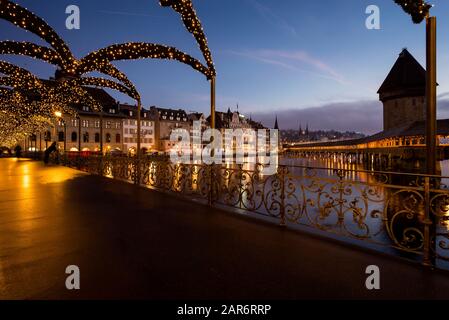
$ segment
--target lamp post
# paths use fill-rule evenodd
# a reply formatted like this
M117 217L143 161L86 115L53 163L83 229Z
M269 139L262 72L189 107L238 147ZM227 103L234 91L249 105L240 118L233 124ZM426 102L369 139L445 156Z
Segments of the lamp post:
M81 121L79 113L77 117L78 131L78 154L81 155Z
M426 116L426 134L427 174L436 175L436 154L437 150L436 146L437 130L437 122L436 118L437 114L436 110L437 106L437 69L436 24L436 17L427 16L426 19L426 101L427 105Z
M429 11L432 6L423 0L394 0L397 4L401 5L405 12L410 14L414 23L421 23L425 18L426 22L426 169L428 175L436 175L436 137L437 123L436 116L437 100L436 96L437 92L436 88L437 70L436 17L431 17ZM432 213L432 207L431 203L432 193L430 192L431 186L431 178L427 176L424 180L424 192L425 206L424 221L423 244L423 264L427 266L434 266L436 258L432 252L436 252L436 226L438 222L436 215Z
M64 145L63 149L65 154L66 152L66 134L67 132L66 123L62 116L63 116L62 113L63 112L57 111L56 110L55 115L63 124L64 128L64 141L63 139ZM58 139L59 141L59 136Z
M103 109L101 109L100 112L100 151L102 157L103 155Z
M138 99L137 110L137 147L136 154L139 159L141 152L141 99Z
M215 102L216 96L216 79L214 75L211 79L211 129L215 129L215 108L216 100Z

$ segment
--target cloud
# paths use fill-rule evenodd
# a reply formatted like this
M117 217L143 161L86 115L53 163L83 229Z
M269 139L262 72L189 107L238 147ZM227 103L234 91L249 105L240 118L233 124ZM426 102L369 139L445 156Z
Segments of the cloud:
M273 26L277 28L282 30L288 34L297 37L297 32L295 28L282 18L276 14L268 7L262 4L257 0L247 0L263 19Z
M231 54L241 56L267 64L275 65L290 70L308 73L319 77L335 81L346 86L349 82L333 68L323 61L315 57L304 51L300 50L289 51L283 50L269 50L263 49L261 50L247 50L239 51L233 50L227 51ZM306 66L313 68L309 70L303 67Z
M376 101L354 101L356 102L338 103L333 103L327 104L317 107L311 107L303 109L297 109L281 110L277 112L279 124L281 129L299 129L300 123L304 129L308 123L310 130L316 130L321 129L328 130L351 131L362 132L366 134L372 134L382 130L382 106L380 102ZM263 123L266 127L273 127L274 121L276 115L272 112L268 113L253 113L252 118Z
M326 130L351 131L361 132L367 134L373 134L382 131L383 125L383 111L381 102L373 100L361 100L359 101L330 103L315 107L310 107L302 109L287 109L278 111L276 114L272 112L266 112L252 113L252 118L263 123L267 127L272 128L274 124L275 116L278 116L279 125L281 129L298 129L300 124L304 128L308 123L310 130L317 130L322 129ZM438 99L438 119L449 119L449 99Z

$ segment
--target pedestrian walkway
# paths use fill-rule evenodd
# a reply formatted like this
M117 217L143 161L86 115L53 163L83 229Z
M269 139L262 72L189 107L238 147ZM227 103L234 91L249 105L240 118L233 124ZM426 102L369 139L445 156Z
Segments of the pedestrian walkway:
M83 173L65 167L47 166L31 160L0 159L0 298L5 299L80 299L103 298L212 299L252 299L271 298L275 299L344 298L394 299L417 298L449 298L449 274L442 271L432 271L396 258L375 254L257 220L222 211L122 182ZM78 265L81 272L81 291L68 291L65 287L65 270L68 265ZM378 265L381 271L381 291L368 291L365 286L365 270L368 265Z

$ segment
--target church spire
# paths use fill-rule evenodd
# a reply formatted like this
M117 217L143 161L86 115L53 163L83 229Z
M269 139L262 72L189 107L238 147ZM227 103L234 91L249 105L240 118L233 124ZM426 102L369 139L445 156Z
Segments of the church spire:
M278 119L276 114L274 129L277 130L279 130Z

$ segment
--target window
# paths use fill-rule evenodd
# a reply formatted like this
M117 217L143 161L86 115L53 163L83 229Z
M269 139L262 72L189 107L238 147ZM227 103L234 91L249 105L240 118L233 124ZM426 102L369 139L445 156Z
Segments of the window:
M125 128L124 131L125 134L129 134L129 129L127 128Z
M83 136L83 141L84 143L88 143L89 141L89 133L87 132L85 132Z
M78 120L76 119L72 119L71 122L71 126L73 127L77 127L78 125Z
M130 110L129 113L129 114L132 118L133 114L133 111Z
M107 121L106 124L106 128L109 129L111 128L111 121Z
M153 130L148 130L148 134L151 135L153 134Z
M51 141L51 133L52 132L48 131L44 133L44 140L47 141Z
M122 128L121 127L121 123L120 122L116 122L115 124L115 128L118 129Z
M110 108L109 111L109 113L114 114L116 113L116 110L114 108Z
M87 106L83 106L82 109L84 111L89 111L89 107Z
M87 128L89 127L89 120L82 120L82 127Z
M100 134L99 133L95 133L95 141L96 143L100 142Z
M108 133L106 135L106 143L111 143L111 135L112 134Z
M151 138L148 139L148 140L151 145L153 143L153 139Z
M71 142L76 142L77 140L77 133L76 132L72 132L71 137Z
M63 131L59 131L58 134L58 140L59 142L63 142L64 140L64 133Z
M116 143L120 143L121 142L121 138L120 134L116 134Z
M95 122L95 128L100 128L100 122L101 121L97 120Z

